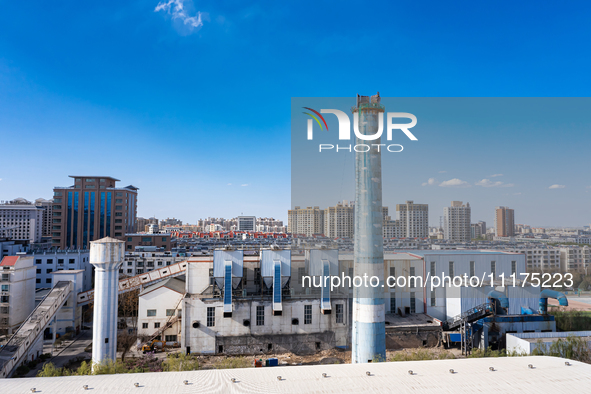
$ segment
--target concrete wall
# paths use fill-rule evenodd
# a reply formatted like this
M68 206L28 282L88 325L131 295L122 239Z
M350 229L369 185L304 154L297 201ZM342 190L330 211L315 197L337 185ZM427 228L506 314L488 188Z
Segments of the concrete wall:
M348 303L346 299L331 299L332 313L324 315L320 312L320 299L298 300L283 301L283 314L279 316L273 316L271 301L237 300L233 301L233 308L232 317L223 318L223 303L216 299L201 299L197 297L192 297L183 301L183 324L182 345L185 349L189 346L191 353L215 353L219 352L218 344L228 344L232 352L241 346L246 353L259 349L267 349L269 338L274 338L278 346L283 349L291 348L296 349L300 346L295 338L306 341L307 345L302 345L304 350L309 347L311 342L321 342L321 349L337 346L346 346L349 328L349 322ZM207 327L207 307L215 307L215 322L213 326ZM305 324L304 317L305 305L312 305L312 324ZM336 304L343 304L343 323L336 323ZM264 325L257 325L257 306L264 306ZM288 341L274 337L278 336L293 336L292 347ZM224 339L227 337L241 337L241 339ZM297 319L299 324L293 324L292 319ZM197 329L192 325L199 323Z
M179 310L182 310L182 305L178 303L182 299L183 295L166 287L161 287L139 296L138 319L138 335L143 336L151 336L159 329L155 327L155 323L160 323L160 327L163 327L170 317L166 315L166 309L176 309L175 315L179 315ZM180 340L180 323L177 322L163 333L162 340L164 340L166 335L177 335L177 340ZM147 309L156 310L156 316L147 316ZM148 323L148 328L143 328L144 323Z
M71 331L77 332L75 331L81 328L82 320L82 307L77 305L77 294L83 290L85 284L84 277L85 270L76 270L68 271L57 271L52 274L54 284L60 281L70 281L74 283L74 290L73 290L65 303L55 315L55 323L52 324L52 330L61 335Z
M33 259L28 256L21 256L14 265L8 269L2 269L0 274L9 274L9 281L2 281L2 285L9 285L9 291L3 291L2 294L9 296L9 302L0 304L5 307L8 306L9 310L8 315L8 328L9 334L13 334L35 308L35 269L33 265Z

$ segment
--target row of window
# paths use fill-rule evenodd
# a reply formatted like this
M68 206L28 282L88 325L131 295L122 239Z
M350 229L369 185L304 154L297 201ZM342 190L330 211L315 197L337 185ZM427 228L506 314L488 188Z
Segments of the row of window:
M265 310L263 305L256 306L256 325L261 326L265 325ZM207 311L206 322L207 327L211 327L215 326L215 307L207 307ZM336 323L344 323L344 308L343 304L335 304L335 315ZM312 305L304 305L304 325L312 324ZM292 323L297 322L297 319L292 319Z
M53 259L47 259L46 262L46 264L53 264ZM64 259L57 259L57 263L60 264L64 264ZM68 263L71 264L75 264L75 259L68 259ZM36 259L35 262L37 264L42 264L42 259ZM86 262L86 258L83 258L83 262Z

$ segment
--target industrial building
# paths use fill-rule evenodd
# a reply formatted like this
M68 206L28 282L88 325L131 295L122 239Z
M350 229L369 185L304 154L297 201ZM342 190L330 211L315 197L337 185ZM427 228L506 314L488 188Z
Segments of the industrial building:
M507 352L512 353L531 355L537 351L541 352L548 351L553 344L560 340L565 341L571 338L582 339L591 349L591 331L572 331L568 332L534 332L512 333L506 335L506 346Z

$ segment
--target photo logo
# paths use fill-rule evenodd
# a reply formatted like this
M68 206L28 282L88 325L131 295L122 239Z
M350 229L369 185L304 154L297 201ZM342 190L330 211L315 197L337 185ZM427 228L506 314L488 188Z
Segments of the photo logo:
M328 126L326 121L322 114L332 114L336 115L339 125L339 140L351 140L351 124L349 116L344 111L333 109L321 109L320 112L308 107L302 107L312 112L302 112L312 118L307 120L307 140L313 140L313 130L314 120L320 126L321 131L325 127L328 132ZM418 140L415 136L409 129L417 125L417 117L411 113L401 112L388 112L386 115L386 136L388 141L392 140L394 130L400 130L412 141ZM375 147L378 152L383 145L388 152L402 152L403 146L399 144L392 144L388 145L384 144L366 144L348 145L342 146L330 144L319 144L319 151L336 149L336 152L343 150L347 151L366 152ZM380 113L378 116L378 129L376 133L372 135L362 134L359 130L359 116L358 111L354 111L353 116L353 130L357 139L367 141L372 141L380 139L384 130L384 116ZM394 119L399 119L401 118L410 119L410 123L394 123Z

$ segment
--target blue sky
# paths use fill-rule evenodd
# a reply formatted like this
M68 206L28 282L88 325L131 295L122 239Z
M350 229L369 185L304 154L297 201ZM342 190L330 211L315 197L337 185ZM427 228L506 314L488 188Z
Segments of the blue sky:
M588 2L551 3L527 2L454 2L374 2L365 8L358 2L299 2L184 1L182 11L177 4L155 1L51 2L4 2L0 26L0 199L50 197L54 186L70 185L69 174L109 175L140 187L139 216L176 217L189 222L208 216L233 216L242 213L286 219L290 198L290 97L340 97L379 92L388 97L519 96L588 96L590 84L590 6ZM563 189L547 190L575 196L568 206L515 220L540 225L588 225L588 154L563 148L564 138L548 136L530 160L545 160L545 152L551 150L557 173L545 183L565 185ZM446 168L433 168L432 162L421 164L425 176L430 170L439 181L469 178L459 170L465 158L456 153L447 157ZM449 199L468 200L473 205L486 195L465 195L467 188L448 195L416 195L415 200L429 202L436 211ZM480 135L474 135L466 146L488 162L497 160ZM522 186L533 176L543 180L548 174L514 171L509 182ZM529 190L543 207L555 206L561 199ZM586 130L570 137L589 143ZM471 183L502 170L472 176ZM532 200L514 203L516 209L532 204ZM492 212L483 209L483 219L492 221ZM447 180L440 171L449 170Z

